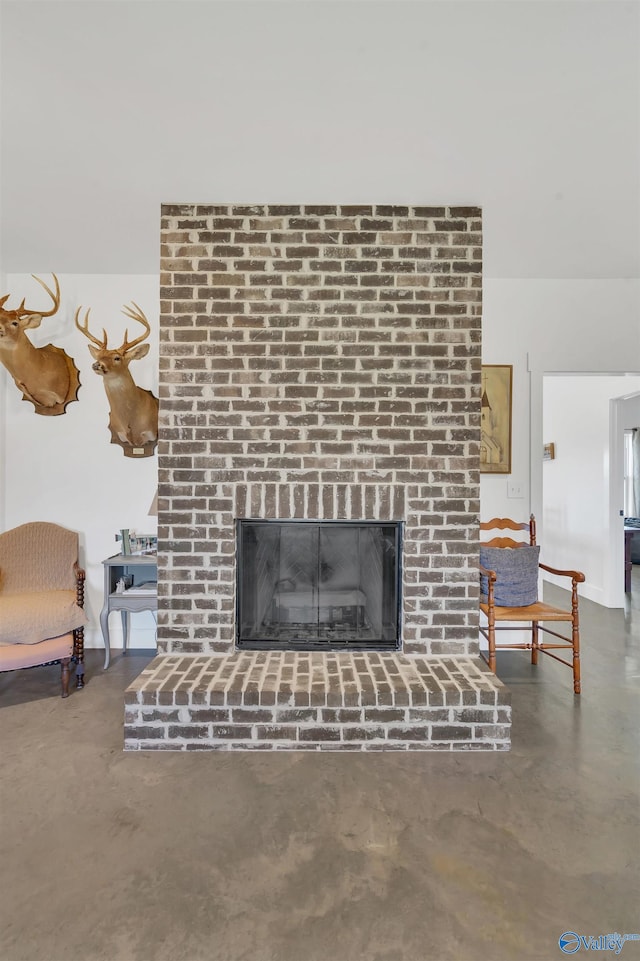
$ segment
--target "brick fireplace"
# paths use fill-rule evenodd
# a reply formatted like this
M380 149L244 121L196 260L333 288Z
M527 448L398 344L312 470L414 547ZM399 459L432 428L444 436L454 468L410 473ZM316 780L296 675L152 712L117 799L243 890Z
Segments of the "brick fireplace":
M195 204L162 207L161 270L159 501L159 654L125 694L125 747L129 749L505 749L509 747L510 711L508 694L479 658L477 622L482 263L481 209L472 207ZM239 650L236 637L237 525L240 520L389 522L402 527L399 650L277 650Z

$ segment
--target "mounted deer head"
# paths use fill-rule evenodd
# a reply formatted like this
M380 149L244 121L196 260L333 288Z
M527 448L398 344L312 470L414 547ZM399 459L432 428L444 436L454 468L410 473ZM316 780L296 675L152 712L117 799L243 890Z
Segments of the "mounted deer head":
M132 307L123 306L123 314L142 324L146 331L136 339L129 342L127 329L122 344L118 349L109 349L107 345L107 334L103 327L103 338L99 339L89 332L90 307L86 310L84 322L80 324L80 313L83 307L78 307L75 317L76 327L90 340L89 351L94 359L93 370L102 377L110 408L109 425L113 443L121 445L126 456L135 457L152 456L157 443L158 427L158 400L151 392L136 385L129 370L130 362L147 356L150 344L142 343L150 334L150 325L140 307L132 301Z
M4 306L10 295L0 297L0 360L12 376L16 385L23 393L23 399L33 403L36 413L47 415L65 414L66 405L76 399L79 386L79 373L73 360L62 349L51 344L36 349L24 332L39 327L43 318L51 316L57 312L60 304L60 290L57 276L53 274L55 293L37 276L32 275L50 296L54 305L49 311L26 309L24 297L18 309L9 310Z

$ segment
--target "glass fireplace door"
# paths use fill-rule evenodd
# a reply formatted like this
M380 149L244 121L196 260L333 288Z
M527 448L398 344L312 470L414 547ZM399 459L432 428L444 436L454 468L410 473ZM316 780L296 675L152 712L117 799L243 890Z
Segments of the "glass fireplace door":
M237 585L238 589L237 624L239 646L249 648L337 649L345 647L396 649L399 645L399 588L401 527L399 523L361 522L259 521L238 521Z

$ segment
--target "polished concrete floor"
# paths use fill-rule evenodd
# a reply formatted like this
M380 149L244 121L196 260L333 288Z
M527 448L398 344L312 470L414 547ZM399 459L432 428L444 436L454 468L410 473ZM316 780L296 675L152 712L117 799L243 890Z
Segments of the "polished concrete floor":
M43 668L0 676L0 730L2 757L0 872L0 959L7 961L469 961L562 958L557 938L568 929L582 936L640 932L638 692L640 653L640 573L636 568L635 593L627 611L609 611L583 600L583 696L573 697L570 671L547 658L532 669L526 653L501 653L498 672L513 692L513 742L510 754L387 754L122 753L123 691L151 654L118 655L104 673L100 651L88 651L86 688L64 701L56 695L57 668ZM629 942L621 957L640 960L640 943Z

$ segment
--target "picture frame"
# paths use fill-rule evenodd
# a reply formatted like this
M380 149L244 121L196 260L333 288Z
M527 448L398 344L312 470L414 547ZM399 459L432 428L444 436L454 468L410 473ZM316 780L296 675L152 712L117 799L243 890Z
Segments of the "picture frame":
M543 445L543 460L546 461L555 459L555 443L551 442Z
M511 474L512 422L512 391L513 365L482 365L480 473Z

